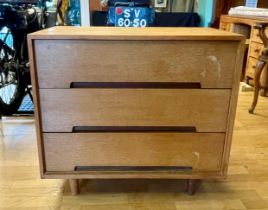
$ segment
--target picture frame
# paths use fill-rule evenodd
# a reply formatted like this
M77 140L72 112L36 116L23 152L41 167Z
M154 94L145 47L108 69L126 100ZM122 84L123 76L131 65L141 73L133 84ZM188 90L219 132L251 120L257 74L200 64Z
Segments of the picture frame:
M167 0L155 0L154 6L157 8L166 8L167 6Z

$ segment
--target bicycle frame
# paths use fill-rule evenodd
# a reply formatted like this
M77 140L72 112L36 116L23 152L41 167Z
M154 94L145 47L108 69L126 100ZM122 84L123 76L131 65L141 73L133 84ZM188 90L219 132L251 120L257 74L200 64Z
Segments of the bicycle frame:
M28 53L27 40L27 34L31 33L44 28L46 21L45 14L47 10L45 0L39 1L35 1L35 3L41 3L41 10L38 14L39 8L38 10L26 1L23 1L24 5L17 2L13 1L12 4L6 4L7 0L2 6L3 1L0 0L0 29L7 27L8 30L4 36L0 41L0 62L1 66L0 71L0 88L1 92L0 99L0 113L6 115L10 115L16 112L24 97L28 93L32 100ZM11 33L12 39L12 46L6 43L7 38Z

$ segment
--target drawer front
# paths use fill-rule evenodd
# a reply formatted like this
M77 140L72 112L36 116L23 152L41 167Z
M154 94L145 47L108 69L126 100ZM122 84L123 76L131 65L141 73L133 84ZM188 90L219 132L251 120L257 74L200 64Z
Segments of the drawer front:
M110 169L129 167L140 166L154 166L155 168L164 166L173 167L190 168L194 171L217 171L220 169L224 144L224 134L204 133L90 133L61 134L53 133L44 133L44 140L45 162L47 171L74 171L76 166L78 170L80 169L89 170L94 166L98 170L101 165L104 169L107 166L112 167Z
M199 82L203 88L231 88L232 84L235 65L236 54L239 42L231 41L101 41L79 40L36 40L34 44L39 87L42 88L69 88L72 82Z
M40 96L42 120L43 132L72 132L74 126L194 126L199 132L225 132L229 106L230 90L202 89L170 89L166 90L160 89L91 89L40 89Z
M254 74L256 70L257 60L258 62L258 60L252 57L249 57L248 62L246 74L246 76L253 78L254 78Z
M262 44L255 42L251 42L250 49L250 56L256 58L256 59L259 58L259 57L261 54L264 47L263 44Z
M253 29L252 34L252 38L250 39L256 42L262 43L262 40L260 39L259 30L257 29ZM268 34L268 30L266 28L265 32L267 36Z
M220 22L220 29L226 31L230 31L231 25L230 23L224 22Z

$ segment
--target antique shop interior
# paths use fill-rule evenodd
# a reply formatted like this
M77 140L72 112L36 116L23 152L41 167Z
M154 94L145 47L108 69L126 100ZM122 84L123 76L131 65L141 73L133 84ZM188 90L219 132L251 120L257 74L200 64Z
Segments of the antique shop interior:
M268 210L268 5L268 0L0 0L0 210L190 210Z

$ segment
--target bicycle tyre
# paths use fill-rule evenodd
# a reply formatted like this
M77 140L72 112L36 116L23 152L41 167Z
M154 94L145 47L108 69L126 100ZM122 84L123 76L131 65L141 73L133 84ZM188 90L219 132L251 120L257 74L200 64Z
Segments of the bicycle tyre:
M18 110L20 106L25 95L25 85L22 84L21 80L21 76L18 76L18 84L17 82L15 93L13 94L12 101L8 104L3 101L1 97L0 98L0 112L2 116L9 116L15 114Z
M23 82L23 78L22 71L20 71L20 68L16 61L13 61L13 57L8 60L6 60L5 56L10 52L10 48L6 45L2 45L0 51L1 55L0 60L0 84L3 84L3 78L4 74L6 75L13 74L14 80L16 82L10 84L13 85L14 89L14 93L12 95L8 93L10 97L9 103L6 102L3 97L4 96L3 92L3 88L7 88L5 87L1 87L0 85L0 114L9 116L17 112L17 111L20 106L25 95L25 91L26 87L25 83ZM5 69L5 63L7 62L13 62L11 66L9 69Z

